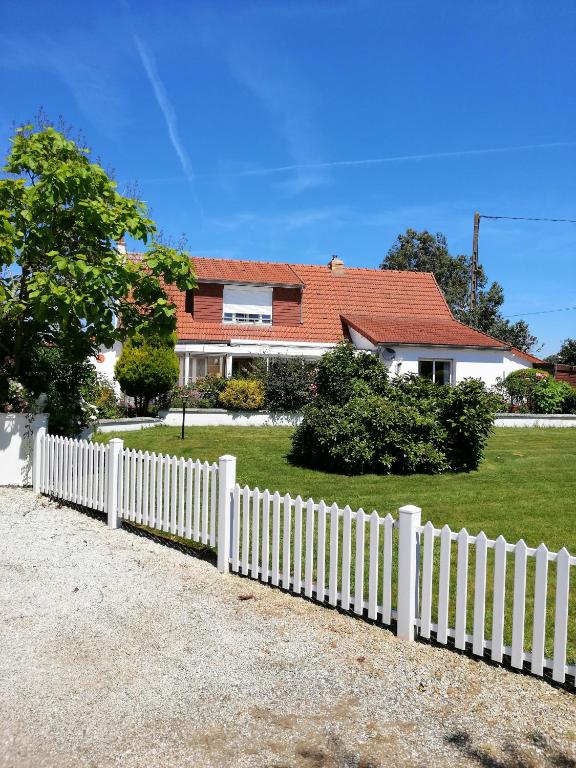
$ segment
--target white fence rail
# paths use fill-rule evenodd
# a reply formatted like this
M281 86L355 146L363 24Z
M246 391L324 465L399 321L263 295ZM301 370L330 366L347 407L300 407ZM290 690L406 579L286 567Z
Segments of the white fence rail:
M502 536L492 541L482 533L472 537L465 529L454 533L447 525L438 530L429 522L422 526L420 509L411 505L399 508L398 519L335 505L236 484L236 458L222 455L218 464L126 449L118 438L105 445L47 435L44 427L36 431L33 474L35 491L106 513L109 527L118 528L123 520L210 546L216 550L219 570L239 573L389 626L395 623L397 635L410 641L418 636L484 656L542 676L547 670L555 681L565 683L568 675L576 685L576 665L567 663L570 627L576 624L569 598L571 577L576 573L576 559L565 549L553 554L543 544L533 550L522 541L509 545Z

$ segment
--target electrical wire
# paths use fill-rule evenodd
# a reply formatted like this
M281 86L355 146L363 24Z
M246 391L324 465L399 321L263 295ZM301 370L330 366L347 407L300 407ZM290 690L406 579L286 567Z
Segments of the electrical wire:
M499 220L503 219L510 220L535 221L547 222L576 223L576 220L557 218L543 218L531 217L509 216L500 216L480 214L480 218L495 220Z
M528 312L513 314L509 315L505 315L506 318L521 317L527 315L535 315L551 313L566 311L576 310L576 306L569 306L569 307L547 310Z

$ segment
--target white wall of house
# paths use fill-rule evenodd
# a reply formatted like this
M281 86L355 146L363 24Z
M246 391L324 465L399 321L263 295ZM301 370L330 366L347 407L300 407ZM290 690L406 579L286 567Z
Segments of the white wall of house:
M507 351L457 347L390 345L389 352L384 353L382 358L392 374L418 373L420 360L429 360L450 361L452 370L452 384L456 384L466 378L478 378L484 381L487 386L493 386L499 378L508 375L511 371L532 366L531 363ZM356 348L367 351L376 352L376 346L356 331L350 328L350 336Z

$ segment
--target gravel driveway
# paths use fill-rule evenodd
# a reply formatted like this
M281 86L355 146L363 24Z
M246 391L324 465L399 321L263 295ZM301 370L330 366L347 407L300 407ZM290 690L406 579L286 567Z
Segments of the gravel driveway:
M402 642L389 632L237 576L219 574L213 565L129 532L108 530L102 522L19 489L0 489L1 652L0 657L0 766L45 768L215 766L249 766L321 768L379 768L383 766L576 766L576 696L541 681L465 658L447 650Z

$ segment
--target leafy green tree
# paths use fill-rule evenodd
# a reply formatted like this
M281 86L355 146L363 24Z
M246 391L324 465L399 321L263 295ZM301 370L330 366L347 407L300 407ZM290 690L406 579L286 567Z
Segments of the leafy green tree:
M173 336L167 338L163 337L144 336L136 333L125 345L115 367L115 376L123 392L135 399L137 412L144 415L148 413L150 401L154 398L168 393L177 384L179 373L179 363L178 358L174 351L175 340Z
M501 313L504 297L503 289L496 281L488 287L487 277L481 265L478 266L478 298L476 310L472 311L469 307L471 265L471 257L464 255L451 256L446 238L441 232L434 235L425 230L420 232L408 228L406 233L399 235L380 266L385 269L432 272L438 283L455 318L472 327L508 343L524 351L531 349L537 340L530 332L527 324L522 320L512 323L504 318Z
M40 345L59 346L77 360L84 360L103 345L108 346L136 332L168 335L175 329L175 310L165 294L164 284L174 284L181 290L193 288L195 283L190 261L184 251L161 244L156 237L157 231L143 202L119 193L116 184L99 164L90 161L88 150L49 125L41 124L38 128L28 125L15 131L4 167L5 178L0 179L0 356L7 375L25 381L30 365L30 351ZM125 233L149 247L137 262L118 252L116 243Z
M576 366L576 339L568 338L563 341L558 354L551 356L546 360L557 363Z

